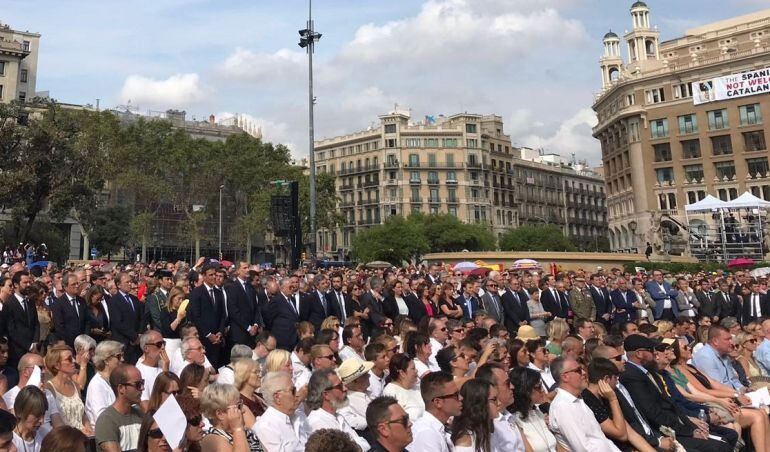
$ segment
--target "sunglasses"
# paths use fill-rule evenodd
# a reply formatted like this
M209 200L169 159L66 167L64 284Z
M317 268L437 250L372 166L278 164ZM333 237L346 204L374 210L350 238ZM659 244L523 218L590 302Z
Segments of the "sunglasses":
M332 386L327 389L327 391L339 390L342 391L344 390L344 386L343 383L339 383L339 384Z
M573 372L583 375L584 371L582 367L577 367L577 368L562 372L564 373L562 374L567 374Z
M459 399L459 391L457 391L452 393L440 396L433 397L436 399Z
M410 422L409 416L410 415L406 414L404 416L398 419L392 420L387 421L386 424L391 424L396 423L400 424L405 428L407 428Z
M148 436L153 439L161 439L164 437L163 433L160 428L155 428L157 429L152 429L148 431Z
M617 355L613 357L608 358L610 359L619 362L621 362L623 359L623 355L621 354L622 355Z
M140 380L135 381L137 382L130 382L122 384L125 386L131 386L138 390L139 390L143 389L145 385L145 381L142 379Z
M457 329L452 329L453 333L463 333L464 331L464 329L462 328L455 328Z
M327 355L319 356L319 358L323 358L331 360L334 360L334 356L333 354L331 355Z
M202 415L199 415L192 418L188 419L187 420L188 425L193 426L198 426L201 424L202 420Z
M165 346L166 344L165 340L162 340L157 342L148 344L148 345L152 345L158 348L161 348Z

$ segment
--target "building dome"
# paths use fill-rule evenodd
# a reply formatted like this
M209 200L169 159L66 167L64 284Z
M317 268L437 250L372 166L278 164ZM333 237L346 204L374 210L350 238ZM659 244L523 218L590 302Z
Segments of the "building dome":
M610 39L619 39L618 36L618 35L611 31L609 31L609 32L605 34L603 39L605 40Z
M642 1L636 1L636 2L632 4L631 8L643 7L646 8L648 7L646 3Z

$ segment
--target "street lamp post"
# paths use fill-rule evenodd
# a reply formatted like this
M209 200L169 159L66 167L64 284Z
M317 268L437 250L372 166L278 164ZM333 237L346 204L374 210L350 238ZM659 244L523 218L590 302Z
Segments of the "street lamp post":
M315 257L316 251L316 229L315 225L316 207L316 173L314 151L314 110L315 98L313 92L313 55L315 42L319 41L322 35L314 31L312 17L312 0L309 0L308 20L305 29L299 30L300 38L299 46L306 49L308 55L309 69L308 87L309 93L309 141L308 145L309 155L310 177L310 188L309 192L310 202L309 210L310 224L310 244L309 242L311 256Z
M225 186L223 183L219 187L219 214L218 237L218 245L219 259L222 260L222 200L223 190Z

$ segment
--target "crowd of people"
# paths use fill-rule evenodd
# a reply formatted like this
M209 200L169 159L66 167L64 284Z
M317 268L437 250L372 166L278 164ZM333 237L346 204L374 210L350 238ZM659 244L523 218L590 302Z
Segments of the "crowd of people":
M57 269L53 264L28 268L23 261L0 266L0 450L49 451L359 451L514 452L591 451L770 451L767 387L770 383L770 300L766 281L743 272L627 274L618 269L545 273L534 271L491 271L478 278L439 264L385 269L261 269L243 261L226 269L213 260L200 259L194 264L166 262L94 268L88 265ZM155 413L170 402L172 397L184 413L180 443Z

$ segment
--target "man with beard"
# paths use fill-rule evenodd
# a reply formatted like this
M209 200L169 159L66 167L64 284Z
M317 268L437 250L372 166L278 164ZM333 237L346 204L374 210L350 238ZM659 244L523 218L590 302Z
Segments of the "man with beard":
M713 451L731 451L732 447L728 444L717 440L709 439L708 426L698 419L691 418L681 413L658 379L653 374L657 373L654 350L658 343L638 334L627 336L623 343L627 354L627 363L624 371L620 378L620 383L626 388L638 410L656 431L662 426L667 426L675 431L677 441L683 445L686 450Z
M308 393L305 401L306 409L310 411L308 418L308 423L312 431L327 428L346 432L359 446L363 452L370 450L370 444L364 439L360 437L342 416L338 415L337 410L342 407L347 400L347 388L333 369L322 369L314 372L310 379Z

